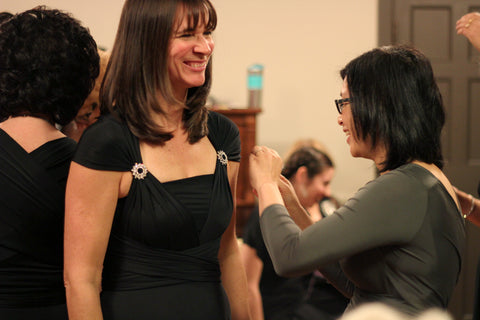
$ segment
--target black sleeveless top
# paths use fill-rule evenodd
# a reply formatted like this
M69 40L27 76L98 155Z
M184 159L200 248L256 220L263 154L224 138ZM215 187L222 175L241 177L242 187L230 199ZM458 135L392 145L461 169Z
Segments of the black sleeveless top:
M63 229L65 188L70 162L75 150L76 144L72 139L64 138L49 141L32 152L28 153L4 131L0 129L0 294L0 308L32 308L65 304L65 292L63 282Z

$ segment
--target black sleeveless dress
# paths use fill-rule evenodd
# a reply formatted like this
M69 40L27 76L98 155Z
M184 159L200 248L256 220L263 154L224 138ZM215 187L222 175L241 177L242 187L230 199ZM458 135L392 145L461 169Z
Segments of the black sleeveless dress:
M240 144L238 128L228 118L211 111L208 119L209 139L217 152L216 168L214 174L163 183L143 168L138 139L131 132L125 124L111 115L107 115L87 130L80 141L74 161L84 166L98 170L131 171L134 176L128 196L118 201L104 265L101 299L104 319L190 319L230 319L229 303L220 280L220 270L217 256L221 237L230 221L233 209L233 201L227 173L227 162L240 160Z
M28 153L4 131L0 129L0 319L19 320L28 319L63 320L67 319L67 314L63 281L63 229L65 188L70 162L75 151L76 142L68 138L62 138L47 142L32 152Z

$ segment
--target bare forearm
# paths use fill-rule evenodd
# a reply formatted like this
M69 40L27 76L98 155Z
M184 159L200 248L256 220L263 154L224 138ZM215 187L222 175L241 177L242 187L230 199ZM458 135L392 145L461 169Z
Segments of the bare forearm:
M222 276L222 283L229 299L233 320L247 320L251 319L249 310L248 291L245 273L238 248L238 245L236 252L232 252L221 259L220 265Z
M249 305L252 318L252 320L264 320L264 316L262 300L260 291L258 287L258 285L256 289L250 288L249 293Z
M284 202L288 212L291 217L298 226L303 230L314 223L314 222L310 215L301 204L296 194L295 190L289 181L284 176L280 176L279 183L279 189Z
M69 319L72 320L101 320L103 319L100 302L99 293L98 289L91 285L78 286L74 287L67 285L66 288L67 303Z
M289 214L294 221L300 228L302 230L306 229L308 227L314 223L307 211L298 203L287 203L286 207Z
M258 195L259 206L259 210L260 216L266 208L273 204L280 204L284 205L284 203L277 184L275 183L266 183L260 187L257 191Z

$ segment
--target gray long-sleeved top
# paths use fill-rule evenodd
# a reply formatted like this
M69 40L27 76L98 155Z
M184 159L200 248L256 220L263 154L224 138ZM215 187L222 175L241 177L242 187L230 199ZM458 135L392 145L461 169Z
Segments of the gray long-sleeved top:
M351 297L351 307L363 302L377 301L389 304L408 314L416 314L430 307L446 308L459 276L465 240L464 221L453 199L440 181L427 170L415 164L406 164L379 177L368 183L332 215L301 231L289 216L285 207L277 204L267 207L262 214L260 221L263 236L277 273L284 276L299 275L320 268L329 281L346 295ZM340 268L331 267L339 262Z

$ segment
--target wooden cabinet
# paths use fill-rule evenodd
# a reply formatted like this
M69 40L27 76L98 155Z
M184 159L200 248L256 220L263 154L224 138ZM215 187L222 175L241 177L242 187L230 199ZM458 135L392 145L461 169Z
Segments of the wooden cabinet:
M237 210L237 235L241 237L244 226L253 208L256 204L256 199L251 188L248 175L248 162L249 154L255 145L256 143L256 117L261 111L261 109L214 109L213 110L226 116L234 122L238 127L240 132L241 148L241 157L237 188L236 200Z

